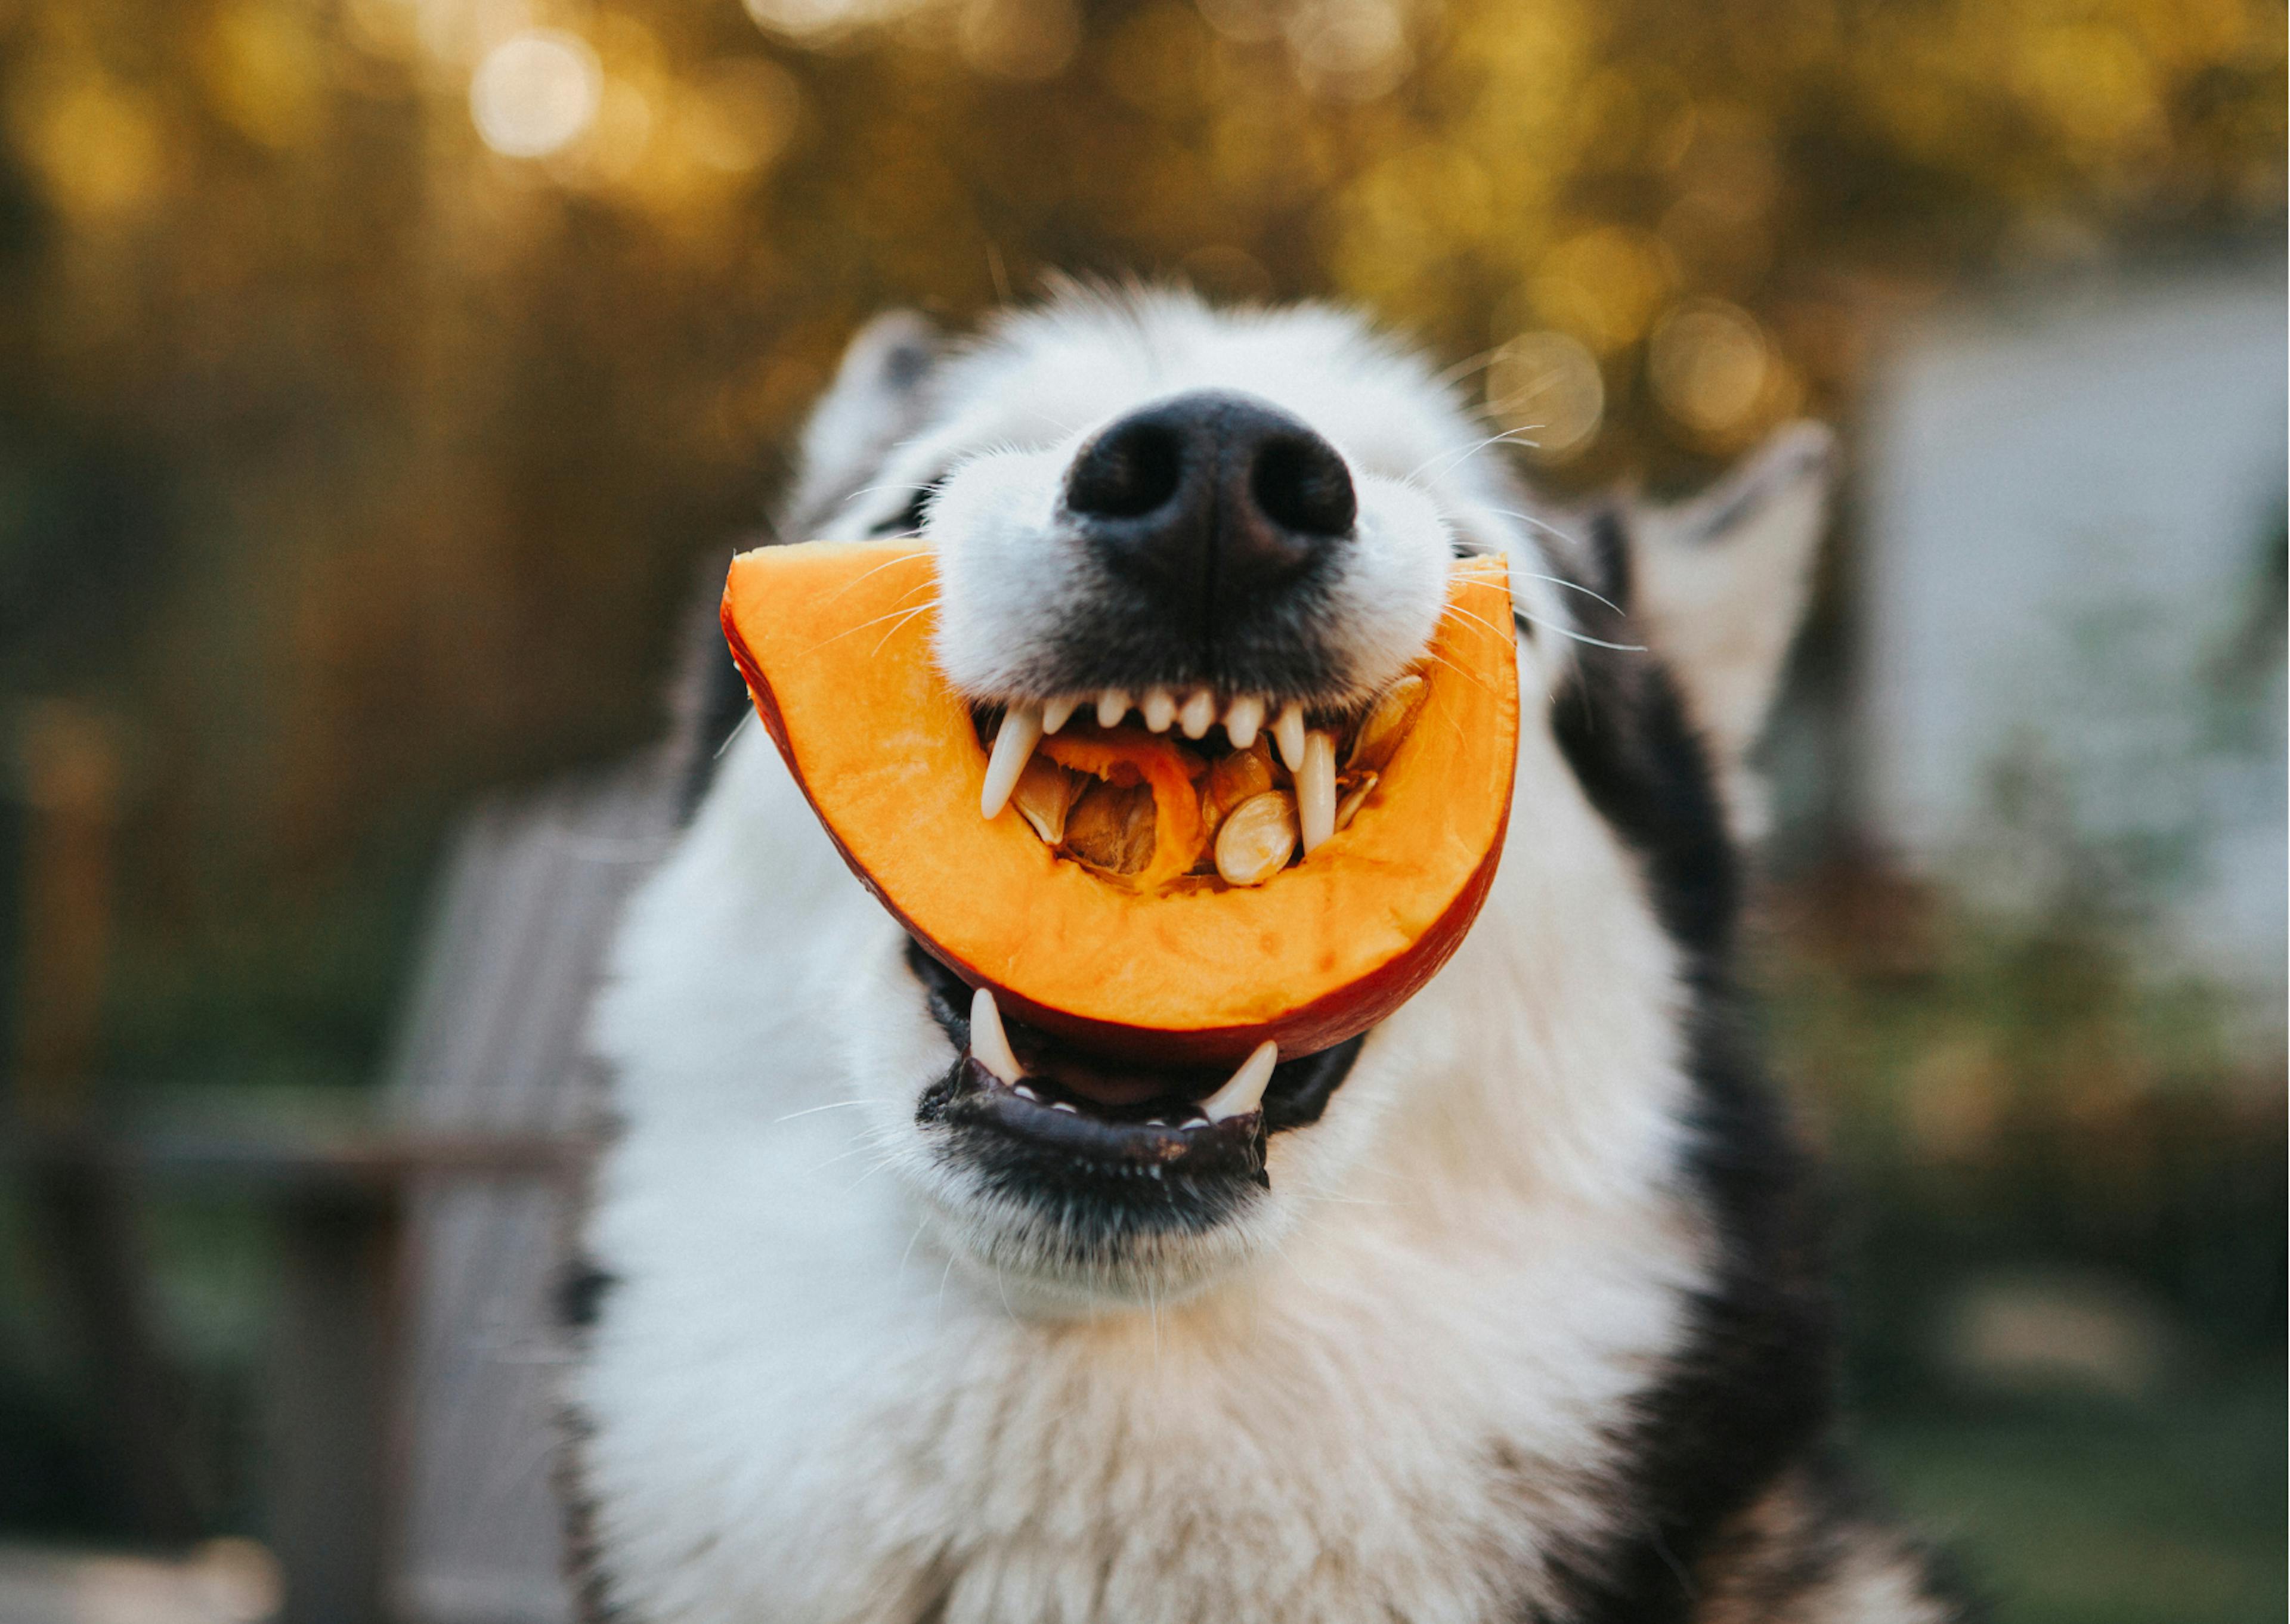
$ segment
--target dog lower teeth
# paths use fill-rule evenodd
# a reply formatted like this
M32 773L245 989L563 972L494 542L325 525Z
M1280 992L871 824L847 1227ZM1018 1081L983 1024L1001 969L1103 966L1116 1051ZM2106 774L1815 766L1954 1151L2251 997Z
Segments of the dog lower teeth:
M973 1057L1004 1084L1016 1086L1022 1074L1002 1023L994 996L990 989L981 986L974 992L971 1012L970 1051Z
M973 993L970 1015L969 1054L995 1078L1016 1095L1036 1104L1044 1103L1039 1093L1021 1081L1024 1072L1016 1058L991 988L981 986ZM1259 1045L1224 1084L1197 1106L1201 1116L1183 1124L1187 1127L1225 1122L1258 1111L1278 1058L1277 1044L1269 1040ZM1047 1101L1051 1109L1077 1115L1079 1108L1067 1100ZM1142 1125L1165 1128L1166 1118L1151 1118Z
M1353 726L1341 732L1309 726L1301 702L1288 701L1274 712L1261 696L1239 696L1221 704L1226 750L1195 772L1205 844L1181 886L1264 884L1292 863L1304 860L1357 819L1429 696L1424 677L1408 673L1386 688ZM1161 815L1150 793L1133 782L1096 782L1036 753L1045 738L1061 732L1078 713L1090 712L1101 731L1118 727L1135 709L1148 732L1205 740L1219 724L1220 699L1211 689L1157 686L1136 701L1122 688L1007 707L989 747L980 808L989 820L1013 805L1045 844L1116 883L1129 880L1151 863Z
M1277 1044L1268 1040L1258 1046L1231 1077L1219 1091L1200 1105L1201 1113L1211 1124L1227 1121L1257 1112L1278 1058Z

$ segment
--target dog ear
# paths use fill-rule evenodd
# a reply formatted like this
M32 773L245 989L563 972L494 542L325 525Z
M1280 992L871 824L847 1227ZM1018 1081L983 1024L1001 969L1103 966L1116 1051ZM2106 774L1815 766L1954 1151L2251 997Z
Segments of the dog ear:
M1709 490L1680 505L1658 507L1632 503L1629 517L1628 595L1631 617L1674 674L1734 809L1737 832L1749 836L1763 830L1762 797L1746 764L1763 728L1810 595L1814 563L1827 526L1838 460L1834 436L1819 424L1798 422L1785 427Z
M937 326L917 311L899 309L878 315L861 328L849 342L832 383L813 411L800 440L801 463L781 528L787 540L806 540L857 491L868 484L887 452L920 428L929 405L929 387L947 342Z

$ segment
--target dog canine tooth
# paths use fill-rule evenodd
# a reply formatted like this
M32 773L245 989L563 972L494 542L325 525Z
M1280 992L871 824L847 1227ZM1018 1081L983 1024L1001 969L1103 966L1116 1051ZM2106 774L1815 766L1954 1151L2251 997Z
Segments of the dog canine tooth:
M1078 1114L1077 1108L1068 1102L1061 1100L1051 1102L1051 1109L1069 1114Z
M1298 814L1303 848L1307 857L1335 832L1336 807L1334 741L1331 733L1315 729L1307 737L1296 778Z
M1301 703L1292 701L1282 709L1273 725L1273 733L1284 764L1293 773L1303 766L1306 731Z
M999 815L1009 801L1010 796L1043 733L1042 712L1035 707L1014 705L1006 709L990 754L981 801L982 815L989 820Z
M1117 724L1131 708L1131 697L1125 689L1109 688L1103 690L1097 700L1095 714L1100 727L1110 728Z
M1245 697L1232 701L1226 714L1225 724L1231 744L1236 750L1246 750L1252 747L1262 724L1265 708L1262 700L1253 697Z
M970 1054L1005 1085L1016 1086L1022 1073L1007 1037L992 991L982 985L974 991L971 1012Z
M1166 732L1174 719L1176 706L1175 699L1165 687L1156 687L1148 691L1142 701L1141 708L1146 725L1149 731L1157 733Z
M1020 1083L1012 1085L1012 1092L1032 1102L1040 1103L1040 1095L1029 1085Z
M1043 708L1042 728L1045 734L1055 734L1060 731L1081 703L1078 698L1069 697L1050 700Z
M1278 1058L1277 1044L1269 1040L1259 1045L1222 1087L1198 1107L1209 1123L1220 1123L1257 1111Z
M1180 714L1180 724L1187 739L1197 740L1205 736L1208 730L1216 722L1216 705L1214 693L1210 689L1203 688L1195 691L1184 702Z

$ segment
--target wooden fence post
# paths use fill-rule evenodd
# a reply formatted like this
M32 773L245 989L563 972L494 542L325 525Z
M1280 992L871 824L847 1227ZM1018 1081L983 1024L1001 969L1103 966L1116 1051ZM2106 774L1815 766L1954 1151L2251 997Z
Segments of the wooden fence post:
M370 1188L298 1189L286 1197L280 1214L281 1293L271 1384L270 1537L287 1578L285 1624L382 1624L388 1604L397 1430L394 1423L391 1387L398 1340L403 1197L395 1182Z

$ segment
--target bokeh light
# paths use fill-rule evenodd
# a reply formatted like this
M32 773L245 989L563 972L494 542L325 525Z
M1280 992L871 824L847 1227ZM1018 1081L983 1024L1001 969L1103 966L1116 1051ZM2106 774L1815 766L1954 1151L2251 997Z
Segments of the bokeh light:
M1580 233L1559 243L1543 260L1533 291L1538 314L1552 324L1573 332L1602 355L1621 348L1642 338L1677 279L1674 262L1664 244L1647 231L1609 225Z
M784 149L792 134L799 106L799 93L791 76L773 62L761 58L746 58L717 62L701 75L680 109L685 140L698 161L727 174L747 173L768 164Z
M957 36L963 59L978 70L998 78L1017 81L1037 81L1053 78L1069 64L1081 40L1081 22L1072 0L967 0L959 15Z
M1581 452L1598 432L1606 409L1605 380L1597 358L1578 340L1560 331L1540 331L1521 335L1502 346L1488 365L1485 380L1487 410L1531 458L1547 464L1564 463Z
M1309 90L1341 100L1368 101L1386 94L1400 83L1413 62L1405 23L1393 0L1314 0L1294 11L1285 28L1299 78Z
M1199 13L1219 35L1239 44L1261 44L1279 38L1293 6L1290 0L1198 0Z
M0 115L5 116L13 141L42 177L49 195L68 216L95 219L123 215L149 202L159 188L167 156L159 110L133 89L100 72L76 73L60 70L24 75L11 97L0 98Z
M925 0L744 0L745 9L757 25L769 32L801 43L821 44L864 26L888 21L917 8Z
M1686 301L1665 314L1648 341L1647 371L1655 398L1666 412L1701 437L1721 440L1738 438L1748 428L1769 386L1770 348L1760 325L1745 310L1719 299L1703 298Z
M470 83L470 115L486 145L498 153L516 158L537 158L559 151L587 132L597 117L602 98L602 74L595 52L580 38L555 30L533 29L516 34L486 52Z

